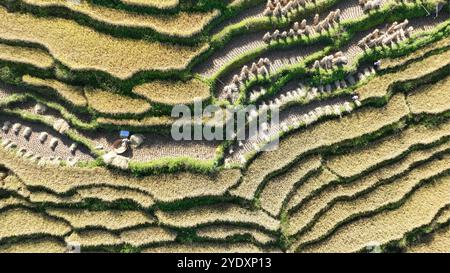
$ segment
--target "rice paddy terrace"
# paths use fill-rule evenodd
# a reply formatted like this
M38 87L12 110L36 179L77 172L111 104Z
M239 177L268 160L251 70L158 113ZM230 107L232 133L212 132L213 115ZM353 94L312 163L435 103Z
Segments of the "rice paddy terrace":
M0 0L0 252L66 252L70 246L80 245L83 252L410 252L450 252L450 10L448 0L211 0L113 0ZM170 112L180 103L192 108L199 104L231 109L253 105L261 109L280 109L279 124L264 123L265 137L250 135L241 140L175 140L170 133L177 120ZM220 130L235 121L203 119L188 122L187 127ZM279 146L270 152L263 149L272 138L280 138ZM248 113L247 124L261 114L259 110Z

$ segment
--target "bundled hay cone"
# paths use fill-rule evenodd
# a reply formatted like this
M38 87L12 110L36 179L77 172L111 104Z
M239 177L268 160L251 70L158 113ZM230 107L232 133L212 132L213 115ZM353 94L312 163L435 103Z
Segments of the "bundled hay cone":
M142 145L142 144L145 139L145 137L141 134L135 134L130 137L130 142L133 147L137 148Z
M2 127L2 131L6 133L8 132L11 126L11 122L7 121L5 121Z
M12 127L12 132L17 135L19 132L22 126L20 123L15 123Z
M34 111L35 109L35 113L39 114L43 114L45 113L47 109L46 105L39 103L38 102L35 106Z
M63 119L59 119L54 122L53 127L56 131L62 134L66 132L69 128L70 130L70 125Z
M129 169L129 158L122 156L119 155L113 151L112 151L102 156L102 158L105 163L105 164L113 166L123 170L125 170Z
M22 135L25 139L29 139L32 133L32 131L30 127L25 127L24 132L23 130Z
M40 133L39 137L39 141L42 143L43 143L47 140L48 136L48 133L44 132Z

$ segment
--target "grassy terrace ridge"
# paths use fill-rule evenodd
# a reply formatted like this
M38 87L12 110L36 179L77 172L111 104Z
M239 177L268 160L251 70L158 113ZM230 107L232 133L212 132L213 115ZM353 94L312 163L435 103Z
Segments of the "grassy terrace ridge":
M197 207L187 210L180 210L167 212L161 211L156 211L155 214L158 219L162 224L173 227L184 228L189 228L215 224L230 223L253 226L261 228L270 232L276 232L279 228L279 221L273 218L262 211L258 210L253 211L233 204L220 204L218 205L214 205Z
M48 55L48 53L40 49L28 47L12 46L4 44L0 44L0 61L14 62L21 63L34 66L41 69L49 69L53 66L54 62L52 57Z
M35 77L28 75L23 75L22 80L25 84L30 85L35 87L48 88L52 89L58 93L63 99L74 105L78 107L87 107L87 101L83 88L66 84L57 80L51 79L43 79Z
M392 210L384 211L372 217L359 219L342 227L329 238L308 247L303 251L325 252L353 252L363 250L368 242L375 241L383 245L395 240L403 238L406 233L416 228L429 224L439 212L443 208L449 204L450 192L447 190L450 185L450 179L448 175L428 183L421 187L413 194L399 207ZM383 232L378 231L383 230Z
M310 127L298 133L290 135L282 141L278 149L270 153L263 153L254 159L245 170L242 182L237 188L233 189L232 194L247 199L252 199L257 189L261 183L275 173L289 167L297 159L306 153L324 147L372 133L401 120L409 114L409 111L404 98L402 95L395 95L389 102L387 106L380 108L365 108L341 119L327 122Z
M99 186L97 187L91 187L81 188L74 191L73 195L65 196L49 193L45 191L33 191L29 198L31 203L34 203L44 205L60 206L81 205L85 201L89 199L95 199L107 203L133 202L143 209L153 207L155 203L151 196L138 190L134 190L121 187L116 188L114 187Z
M353 151L327 159L325 165L334 173L345 178L351 178L375 168L384 162L388 162L394 158L398 157L416 147L425 146L439 141L446 138L450 137L450 122L444 122L437 128L429 128L425 126L421 126L409 128L397 134L370 144L360 149L354 149Z
M154 223L156 219L142 212L134 211L91 211L76 209L53 209L51 208L46 210L46 213L56 218L65 220L67 222L75 229L81 229L89 227L99 227L111 230L117 230L147 224Z
M383 167L352 181L343 180L332 183L317 189L315 193L292 208L289 212L289 223L285 231L288 236L292 236L297 234L301 235L325 212L337 202L341 200L346 200L351 199L359 193L367 192L377 186L391 182L396 179L406 175L420 165L435 159L444 154L448 154L450 148L450 144L447 140L447 143L427 149L414 151L395 162ZM296 242L293 247L296 248L299 242Z
M178 243L174 244L168 244L161 246L144 248L142 251L144 253L204 253L250 253L273 252L278 252L277 250L261 248L249 243L224 243L220 244L214 243L189 243L185 244Z
M54 238L48 237L50 238L30 239L18 242L11 244L5 244L0 246L0 253L62 253L66 251L66 244L61 240Z
M403 47L404 43L400 43L400 47L389 50L379 49L367 52L367 54L359 56L353 66L340 69L331 74L328 72L320 71L319 75L316 71L307 69L306 66L323 57L326 55L338 50L343 46L350 42L357 42L351 40L357 32L367 30L387 21L392 22L396 20L400 21L406 18L413 18L425 16L426 14L422 7L414 4L409 3L405 5L389 5L384 7L379 11L374 12L356 20L350 20L340 23L339 29L343 28L347 30L344 35L339 35L338 29L332 29L325 34L316 34L312 37L306 38L293 39L289 38L285 41L277 42L273 42L269 45L265 45L244 53L224 66L212 76L209 80L215 83L219 80L221 76L240 66L267 51L278 50L295 46L327 45L324 48L310 55L304 60L296 64L284 66L280 69L266 77L258 77L254 78L245 84L240 91L240 97L236 103L244 103L246 98L248 91L259 84L264 84L271 83L270 87L267 91L265 96L260 97L259 99L275 94L291 79L302 78L306 76L311 76L308 78L321 77L322 83L332 83L337 79L341 80L345 74L356 70L360 63L368 61L377 60L383 57L387 57L416 49L420 43L418 40L411 44L407 44ZM427 1L426 5L430 8L433 1ZM211 41L211 48L208 52L215 48L215 44ZM442 24L444 31L448 32L445 28L448 22ZM202 55L194 61L202 60L204 55ZM393 18L392 6L395 9ZM217 93L214 89L212 93Z
M263 209L273 216L278 217L285 200L289 195L290 191L294 188L296 184L300 183L314 172L320 168L321 164L321 156L313 156L302 161L292 166L288 172L269 180L264 186L258 196L258 201Z
M117 38L98 32L65 19L47 18L38 18L26 14L8 13L5 8L0 8L0 14L2 18L0 32L0 39L21 41L25 43L39 44L48 49L51 55L73 70L92 70L101 71L123 80L127 79L140 72L149 71L156 73L184 70L193 58L206 49L206 45L193 47L189 47Z
M407 102L413 114L414 113L426 113L435 114L443 112L447 109L450 104L450 98L449 94L450 86L450 70L449 75L440 81L431 85L426 85L419 88L408 94L407 98Z
M164 14L145 14L125 11L92 4L82 0L80 4L73 3L63 0L16 0L14 4L16 9L27 11L39 15L45 14L64 18L73 19L80 23L117 36L128 37L143 38L168 42L185 43L192 44L198 41L198 38L193 39L189 39L201 33L210 22L219 16L220 12L216 10L205 12L190 12L182 11L178 13L170 15ZM5 5L11 6L10 2L6 1Z
M439 69L445 69L450 63L450 49L446 49L443 53L430 56L417 62L407 65L407 67L397 73L391 73L385 74L372 80L367 84L356 89L356 93L360 94L361 101L371 100L385 96L387 92L391 91L392 85L395 83L404 82L423 77L428 74Z
M2 157L2 165L13 171L28 187L38 187L46 189L51 192L61 194L67 193L80 187L99 186L118 186L138 190L151 195L158 205L166 203L174 202L203 197L220 196L224 194L229 188L237 183L240 177L240 171L234 169L224 170L214 175L206 175L183 172L168 174L151 175L143 177L134 177L117 172L98 167L94 168L78 168L43 166L39 166L28 161L18 158L14 155L0 148L0 153ZM39 177L35 177L35 173L40 173Z
M52 217L49 217L41 213L37 213L26 209L13 209L0 212L2 220L0 224L0 241L9 237L30 235L33 234L44 234L60 236L67 234L70 230L70 226L65 223L66 222L59 221Z
M304 244L308 244L308 242L314 242L331 235L340 227L356 218L371 215L399 204L406 198L412 194L420 186L448 172L448 157L441 160L434 160L416 168L405 176L374 188L365 191L363 190L346 199L342 199L334 204L325 212L316 221L301 238Z
M145 6L154 7L160 9L170 9L175 7L179 5L180 0L118 0L121 2L125 4L135 5L140 6Z
M144 97L150 101L155 103L167 105L188 104L193 104L194 100L204 101L211 97L210 96L209 85L197 79L193 79L186 82L179 81L177 82L156 80L142 85L135 86L132 92L143 97Z
M84 90L84 91L89 107L91 107L96 111L100 113L114 116L115 115L141 115L151 110L151 104L142 99L128 97L126 96L103 90L88 89Z
M166 243L175 241L177 235L173 232L159 227L146 227L124 231L118 234L103 230L86 230L74 232L69 236L65 238L66 241L75 242L79 242L83 248L93 247L105 245L112 246L127 244L137 248L157 243Z
M291 197L285 206L286 211L289 213L297 208L301 204L303 204L307 199L312 197L314 193L319 191L328 185L339 180L339 177L328 170L322 168L319 172L309 177L291 193Z
M259 243L264 245L272 243L276 241L276 237L272 235L267 234L257 229L253 228L238 227L225 225L212 225L214 226L209 226L198 229L196 233L199 238L205 239L221 241L232 240L232 238L236 238L240 236L248 236L252 239Z

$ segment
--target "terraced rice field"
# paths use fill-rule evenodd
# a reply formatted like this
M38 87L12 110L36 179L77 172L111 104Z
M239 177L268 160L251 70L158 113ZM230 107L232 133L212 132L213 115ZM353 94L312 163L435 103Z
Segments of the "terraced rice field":
M301 7L272 11L265 1L201 1L117 0L111 5L98 1L23 0L0 2L0 215L0 252L65 252L77 245L83 252L371 252L374 245L387 252L395 249L405 252L450 252L449 232L450 216L450 34L449 5L433 0L419 2L381 1L379 7L366 12L358 1L319 0ZM258 106L256 110L249 110L242 122L221 116L219 110L234 111L248 106ZM247 133L256 118L262 118L266 109L271 109L271 119L259 126L261 134ZM183 125L184 138L176 138L177 124ZM264 150L273 139L280 141L274 149ZM247 132L241 140L237 138L241 132ZM278 123L274 112L279 109Z

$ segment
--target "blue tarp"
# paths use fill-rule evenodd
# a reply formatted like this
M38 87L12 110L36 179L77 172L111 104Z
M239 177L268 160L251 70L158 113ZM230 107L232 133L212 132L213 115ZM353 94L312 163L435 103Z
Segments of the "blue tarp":
M130 133L129 131L120 131L120 137L125 138L129 137Z

